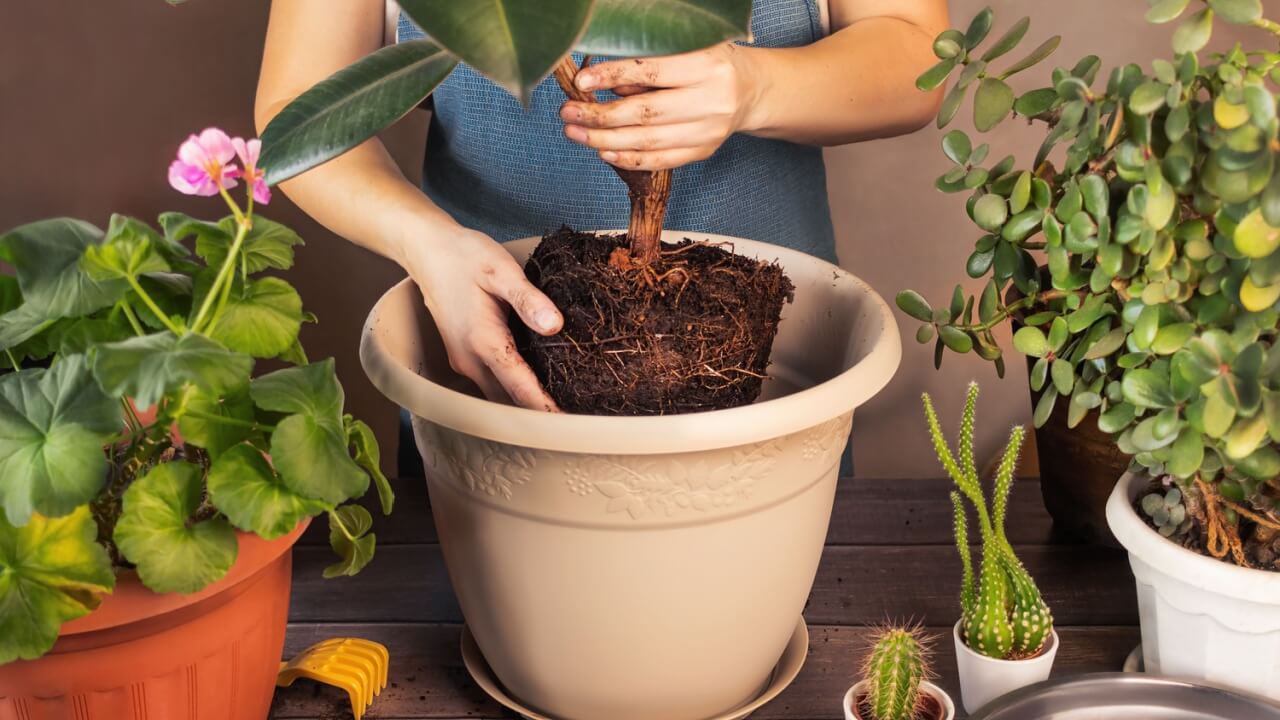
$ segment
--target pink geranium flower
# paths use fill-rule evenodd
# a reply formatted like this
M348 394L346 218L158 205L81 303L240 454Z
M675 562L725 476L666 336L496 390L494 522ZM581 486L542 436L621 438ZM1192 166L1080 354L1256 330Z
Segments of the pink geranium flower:
M251 186L254 200L259 203L266 204L270 202L271 192L265 180L265 172L257 166L262 142L258 139L251 139L246 141L241 138L233 138L231 142L243 167L242 176L247 184Z
M169 181L172 187L185 194L204 196L217 195L219 190L237 186L235 179L240 173L239 168L229 164L237 152L226 132L216 128L207 128L198 135L191 135L179 148L178 157L169 167Z

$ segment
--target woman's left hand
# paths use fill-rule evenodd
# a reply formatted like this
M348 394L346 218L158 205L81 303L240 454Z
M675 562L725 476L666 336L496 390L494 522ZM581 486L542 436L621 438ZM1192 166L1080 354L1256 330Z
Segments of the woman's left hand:
M612 90L623 98L603 103L568 102L560 109L567 138L597 150L604 161L626 169L657 170L673 168L710 157L733 133L753 128L751 111L758 99L749 49L731 44L723 44L704 50L680 55L619 60L600 63L578 72L575 83L585 91Z

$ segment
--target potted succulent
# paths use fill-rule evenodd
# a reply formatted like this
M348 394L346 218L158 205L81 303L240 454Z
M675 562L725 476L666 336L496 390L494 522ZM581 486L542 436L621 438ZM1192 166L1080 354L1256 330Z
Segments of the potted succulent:
M1016 96L1005 80L1049 56L1059 43L1053 36L1020 60L998 71L993 63L1020 43L1030 23L1023 17L980 55L977 48L993 24L989 8L976 16L966 32L946 31L934 43L941 62L918 79L918 86L931 90L959 73L937 119L946 127L972 89L975 127L983 133L1012 117L1043 126L1045 139L1030 166L1018 167L1013 156L987 164L989 148L956 129L944 136L943 149L954 164L936 183L944 192L969 192L968 213L982 233L965 266L969 277L990 279L976 298L957 286L950 307L934 310L915 292L900 293L898 307L924 323L917 337L925 343L937 336L937 362L947 348L992 359L1003 373L1003 357L991 330L1008 318L1015 322L1014 347L1028 358L1046 505L1060 528L1094 539L1110 539L1103 512L1112 480L1142 448L1106 442L1143 419L1121 392L1120 375L1165 359L1240 300L1252 314L1270 305L1271 276L1266 274L1270 222L1280 222L1272 177L1275 149L1270 142L1275 102L1264 82L1274 63L1268 53L1237 49L1200 59L1216 20L1248 24L1275 35L1278 25L1263 18L1261 0L1154 1L1147 17L1153 23L1168 23L1195 7L1173 35L1174 56L1154 60L1149 71L1133 63L1112 69L1104 86L1097 81L1103 64L1095 55L1054 70L1048 85ZM1232 247L1237 227L1244 230L1241 246Z
M1025 435L1022 426L1014 427L996 472L989 506L973 458L973 438L978 384L969 384L955 455L950 449L928 394L922 396L931 438L940 461L959 491L952 491L956 544L962 563L961 616L953 631L963 704L967 712L974 713L993 700L1012 691L1047 678L1058 650L1058 636L1053 627L1052 615L1032 578L1016 555L1005 533L1005 521L1017 458ZM965 500L973 507L979 526L982 552L976 575L971 558Z
M1280 699L1280 581L1275 560L1280 551L1280 451L1280 355L1274 341L1280 321L1280 185L1276 82L1280 77L1280 53L1236 46L1223 53L1202 53L1218 20L1251 26L1275 48L1280 24L1265 18L1260 0L1163 1L1152 4L1146 18L1154 23L1180 22L1173 34L1173 57L1113 69L1105 86L1094 86L1101 63L1094 57L1053 73L1053 85L1012 99L999 77L981 77L974 96L978 129L989 129L1012 114L1045 124L1046 140L1030 168L1016 170L1012 157L987 170L962 134L950 133L945 142L965 176L955 169L939 185L957 191L971 185L970 214L985 232L970 263L971 276L993 276L977 301L963 298L928 321L950 346L998 358L989 328L1010 315L1023 314L1013 342L1020 352L1036 358L1031 384L1044 390L1035 417L1040 424L1054 405L1065 403L1074 422L1097 410L1097 424L1133 462L1135 472L1122 478L1105 506L1108 525L1128 551L1138 584L1145 665L1151 671L1212 680ZM963 69L956 96L988 70L953 34L939 39L937 48ZM900 304L924 317L919 297L904 295ZM920 83L940 82L951 70L944 66ZM1019 290L1018 298L1000 299L1010 283ZM1067 147L1062 159L1048 159L1057 144Z
M929 650L926 640L921 637L918 628L888 627L878 632L862 670L862 679L849 689L842 700L845 720L953 720L955 713L954 703L946 692L930 681Z
M520 702L550 716L688 720L719 716L756 699L791 638L803 632L801 614L816 573L853 410L881 389L895 371L901 353L893 312L865 283L834 266L798 252L745 239L698 234L707 243L665 248L654 261L668 174L627 178L634 200L629 241L572 239L581 248L603 249L594 264L571 263L576 277L595 272L605 284L626 281L642 303L652 299L659 315L696 271L660 265L716 246L734 249L733 263L748 262L773 289L766 303L743 282L717 316L738 318L756 340L774 339L767 400L755 404L769 343L754 344L740 373L711 365L718 398L686 406L656 392L657 408L639 408L630 389L641 364L605 384L626 415L607 418L574 413L589 409L564 401L568 413L553 414L493 403L463 392L418 290L407 280L387 293L369 315L361 350L363 366L378 389L410 412L426 465L433 510L451 580L477 646L501 683ZM515 22L502 33L482 32L493 17L463 4L409 0L399 5L430 37L375 52L302 94L264 129L263 161L269 181L278 181L336 156L414 107L459 60L521 95L551 72L573 94L571 50L627 56L688 51L747 35L750 3L746 0L660 4L589 0L559 0L545 23ZM554 352L618 353L595 342L581 343L569 321ZM518 261L528 260L540 237L506 244ZM793 282L796 290L786 321L777 326L778 311ZM668 231L665 240L682 241L686 234ZM575 311L552 292L567 316Z
M371 559L375 541L369 512L346 501L363 496L373 480L388 513L393 501L370 428L343 412L343 395L331 360L309 363L297 336L307 317L297 293L284 279L262 273L290 268L299 236L253 211L270 199L256 163L259 145L210 128L184 143L170 171L170 182L184 193L222 196L232 213L216 223L168 212L160 217L161 232L136 219L114 215L105 233L87 222L65 218L34 222L0 235L0 254L17 275L0 277L0 343L7 371L0 376L0 696L0 706L16 717L142 718L189 706L220 717L265 717L284 640L290 585L290 549L313 516L328 513L331 541L341 558L325 576L355 574ZM254 374L257 359L272 359L284 369ZM242 205L228 193L239 178L248 192ZM182 241L194 237L194 254Z

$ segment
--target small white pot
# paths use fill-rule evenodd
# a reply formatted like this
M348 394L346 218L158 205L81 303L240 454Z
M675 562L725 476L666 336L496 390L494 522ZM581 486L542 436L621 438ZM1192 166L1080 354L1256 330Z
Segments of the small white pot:
M1238 567L1182 548L1151 529L1136 513L1131 504L1149 481L1146 477L1125 473L1110 496L1106 510L1108 524L1120 543L1127 549L1136 581L1145 670L1154 673L1215 683L1280 701L1280 573Z
M967 713L973 714L994 700L1015 690L1048 679L1059 645L1059 640L1056 630L1052 632L1048 648L1037 657L1020 660L1005 660L992 658L978 653L966 645L961 636L961 620L953 627L953 633L961 691L962 703Z
M955 707L951 698L942 688L928 681L922 681L920 687L921 691L933 697L942 706L943 714L940 720L954 720L955 714ZM862 680L850 688L846 693L843 700L844 716L846 720L873 720L869 718L862 718L854 709L854 701L864 694L868 681Z

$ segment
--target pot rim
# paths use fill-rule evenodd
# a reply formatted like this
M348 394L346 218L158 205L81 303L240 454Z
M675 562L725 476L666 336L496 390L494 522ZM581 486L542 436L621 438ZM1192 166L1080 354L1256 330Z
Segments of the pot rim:
M953 627L953 639L957 652L962 652L979 661L992 664L998 667L1019 665L1024 666L1028 664L1039 662L1053 663L1059 644L1059 636L1055 627L1051 631L1051 642L1040 654L1034 657L1014 660L994 658L982 654L969 647L961 638L960 629L963 619L959 619Z
M487 401L452 389L432 381L394 360L376 329L381 316L392 303L403 302L406 292L418 303L416 286L407 277L387 291L372 308L362 332L360 358L366 374L381 393L397 402L411 412L454 431L502 443L564 452L635 455L692 452L761 442L802 431L851 411L884 388L897 370L902 352L898 326L890 306L865 281L830 263L795 250L724 235L666 230L662 239L675 242L691 235L705 241L730 243L738 254L760 257L774 256L793 277L796 268L818 265L825 282L852 282L868 304L861 318L873 338L862 357L839 374L823 382L776 399L735 408L694 413L644 417L555 414ZM532 250L540 236L504 242L504 248L515 255ZM618 230L595 230L604 233L625 232Z
M1177 545L1146 525L1132 508L1132 502L1149 478L1127 471L1120 478L1108 499L1106 510L1107 521L1113 533L1128 552L1159 572L1201 589L1232 598L1267 605L1280 605L1280 572L1276 572L1242 567L1203 555Z
M927 693L936 699L943 709L943 720L953 720L955 715L955 704L950 695L940 686L928 680L922 680L920 684L921 691ZM852 711L853 700L859 695L868 682L866 679L861 679L848 689L843 698L843 707L847 718L858 720L859 715Z
M313 518L306 518L287 534L269 541L251 533L237 531L238 549L236 560L224 577L193 594L157 593L145 587L134 570L118 570L114 590L104 597L98 608L86 615L63 624L58 637L71 636L114 628L183 609L226 591L255 576L259 571L290 551Z

